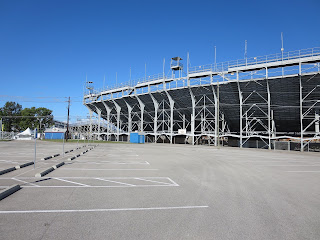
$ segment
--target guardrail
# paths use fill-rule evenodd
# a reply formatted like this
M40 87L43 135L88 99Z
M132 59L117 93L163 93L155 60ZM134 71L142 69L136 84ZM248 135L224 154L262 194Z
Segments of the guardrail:
M316 47L314 48L306 49L286 52L273 54L270 55L253 57L245 59L236 60L224 62L216 64L211 64L200 66L190 67L189 69L189 73L194 73L208 71L214 71L219 72L226 71L230 68L240 67L247 66L251 65L264 64L272 62L279 62L289 60L304 58L309 57L320 56L320 47Z
M296 59L309 57L320 56L320 47L291 51L262 56L253 57L245 59L236 60L219 63L214 64L210 64L199 66L189 67L189 74L203 72L207 71L220 72L228 71L229 68L241 67L260 64L264 64L272 62L279 62L283 61ZM155 81L161 79L168 78L163 73L162 74L158 74L147 76L146 77L128 81L128 82L118 84L101 89L95 89L90 93L86 91L85 95L98 94L105 91L127 87L133 87L140 83Z

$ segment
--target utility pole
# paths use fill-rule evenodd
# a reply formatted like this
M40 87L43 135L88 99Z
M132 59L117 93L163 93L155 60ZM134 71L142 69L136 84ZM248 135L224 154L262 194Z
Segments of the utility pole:
M67 116L68 114L67 119L67 125L66 138L66 142L68 140L69 128L69 121L70 107L70 96L68 99L68 112Z

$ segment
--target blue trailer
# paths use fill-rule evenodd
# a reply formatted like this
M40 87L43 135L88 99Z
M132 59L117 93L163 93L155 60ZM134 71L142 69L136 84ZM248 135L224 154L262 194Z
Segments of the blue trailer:
M65 139L66 129L52 128L50 129L45 130L45 139Z

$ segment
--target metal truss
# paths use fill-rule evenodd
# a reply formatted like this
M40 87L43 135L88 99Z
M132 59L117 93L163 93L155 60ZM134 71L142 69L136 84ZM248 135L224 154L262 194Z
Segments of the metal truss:
M91 133L107 140L121 141L120 136L125 136L128 141L131 132L143 132L154 143L163 141L171 143L182 142L193 144L213 144L217 146L225 138L232 138L239 139L239 147L246 147L252 140L259 139L262 148L271 149L275 141L283 138L301 141L301 152L309 142L320 139L319 126L320 90L320 48L316 48L287 53L280 56L274 55L224 63L190 68L188 61L186 74L181 68L177 77L173 70L168 76L161 74L134 82L95 92L91 89L84 97L84 104L88 107L91 117L93 112L97 114L99 119L104 118L107 124L103 130L100 125L87 129Z
M275 137L275 126L273 117L273 113L271 107L271 97L268 78L268 70L266 67L266 77L264 81L258 80L253 79L253 80L242 83L239 80L239 72L237 72L237 83L239 95L240 109L240 147L242 148L245 143L252 137L257 137L261 139L265 144L265 148L271 149L271 136ZM245 89L254 89L250 91Z
M301 139L300 137L301 145L301 151L304 151L306 146L311 142L317 139L320 139L319 121L320 105L320 81L315 77L320 74L312 74L309 78L302 80L302 66L300 63L299 68L299 77L300 99L300 115Z

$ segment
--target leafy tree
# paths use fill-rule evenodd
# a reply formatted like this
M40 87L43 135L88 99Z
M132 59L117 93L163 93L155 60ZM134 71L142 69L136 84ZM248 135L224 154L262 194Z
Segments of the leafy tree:
M0 109L0 117L2 118L4 126L4 131L15 131L20 130L19 125L19 118L17 118L21 113L22 107L21 105L15 102L6 102L4 106L1 108Z
M20 104L13 102L6 102L4 106L0 110L0 118L2 118L4 126L4 131L19 131L24 130L29 127L33 129L38 128L41 132L47 127L53 126L53 119L52 110L43 107L37 108L34 107L21 109L23 108Z
M53 122L52 110L50 110L46 108L41 107L39 108L32 107L30 108L26 108L21 111L22 118L20 121L20 126L22 129L26 129L28 127L33 128L31 129L37 128L41 131L42 131L47 127L52 126Z
M34 129L36 127L37 119L34 117L36 113L36 108L34 107L30 107L32 108L25 108L21 111L21 115L22 117L20 121L19 125L21 129L25 129L29 127L29 128Z

